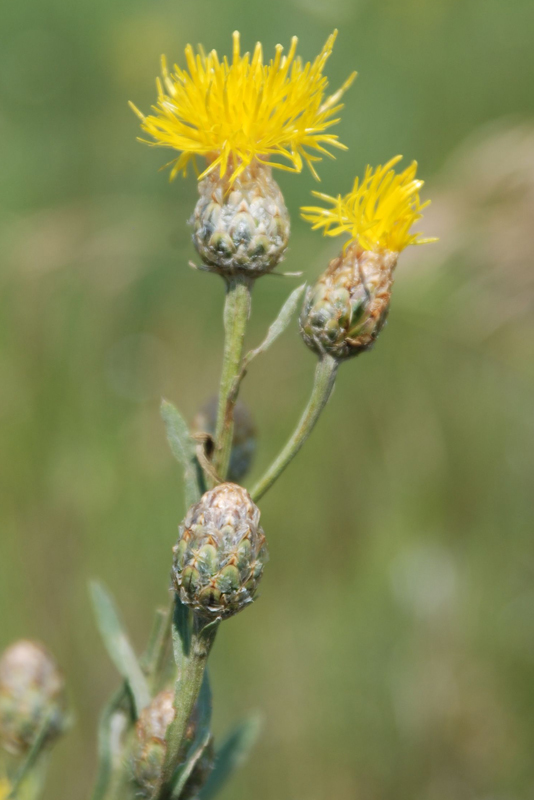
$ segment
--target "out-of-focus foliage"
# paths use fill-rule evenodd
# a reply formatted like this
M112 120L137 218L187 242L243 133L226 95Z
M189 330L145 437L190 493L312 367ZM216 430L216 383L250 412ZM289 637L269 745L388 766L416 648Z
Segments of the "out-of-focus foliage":
M67 673L78 723L56 751L47 799L85 799L94 767L96 712L117 681L92 622L86 582L96 574L112 588L139 649L147 636L154 605L165 601L177 525L184 512L179 470L168 449L157 406L164 394L190 418L216 387L221 355L222 284L216 277L193 272L186 264L194 255L186 223L197 197L194 176L171 184L157 170L166 157L135 142L139 124L125 103L129 98L145 109L152 102L160 52L178 61L188 40L226 52L235 27L248 49L261 37L267 54L296 32L305 58L313 57L335 25L341 31L328 73L335 88L353 67L361 73L350 93L338 133L351 150L320 166L322 192L345 193L366 163L382 163L397 152L418 159L432 205L425 217L424 233L440 236L440 243L402 255L389 323L374 351L343 366L334 397L307 447L260 505L271 554L258 603L228 624L216 644L211 671L220 732L254 708L266 713L267 725L251 760L223 797L237 800L287 798L358 800L528 800L534 792L534 544L532 533L534 342L534 106L533 5L531 0L255 0L79 0L5 1L0 7L0 646L22 636L46 640ZM273 457L294 423L311 385L314 359L298 338L296 326L251 366L242 391L258 422L259 445L252 483ZM297 218L315 182L305 175L279 177L295 227L285 268L317 277L340 243L323 240ZM293 284L290 279L266 277L255 288L249 345L257 345Z

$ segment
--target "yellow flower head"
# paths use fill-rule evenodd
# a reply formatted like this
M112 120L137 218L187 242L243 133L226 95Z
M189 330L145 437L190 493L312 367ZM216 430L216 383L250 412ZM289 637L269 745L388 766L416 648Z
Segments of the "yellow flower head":
M150 116L143 115L134 105L130 104L141 120L141 128L155 139L148 144L173 148L182 154L172 162L171 180L198 155L206 156L210 163L199 178L218 168L222 177L230 166L233 181L253 160L268 161L272 155L284 158L288 163L272 162L273 166L296 172L301 171L304 160L316 178L313 162L320 160L323 154L331 156L328 147L346 148L327 129L339 121L335 116L343 106L338 101L357 75L352 74L338 91L328 97L324 97L328 82L322 71L332 51L337 32L336 30L328 39L323 49L314 62L305 64L296 56L297 38L293 37L288 54L282 56L283 46L277 45L274 60L264 65L261 43L257 43L252 58L248 52L241 56L239 32L233 33L233 56L231 65L225 56L221 62L215 50L206 55L200 46L196 56L190 44L185 49L187 69L183 70L175 65L173 74L169 72L162 56L162 79L157 79L158 101Z
M323 229L324 235L331 236L348 233L351 237L344 247L356 241L363 249L377 252L387 250L398 253L409 245L429 243L437 240L420 238L422 234L410 232L412 225L422 217L422 211L431 201L420 204L419 193L424 181L416 179L417 162L413 162L407 169L397 174L393 168L403 157L398 156L374 170L368 165L362 182L356 178L351 192L343 197L339 195L335 198L316 192L312 194L331 204L333 208L305 207L301 209L302 217L311 223L314 230Z

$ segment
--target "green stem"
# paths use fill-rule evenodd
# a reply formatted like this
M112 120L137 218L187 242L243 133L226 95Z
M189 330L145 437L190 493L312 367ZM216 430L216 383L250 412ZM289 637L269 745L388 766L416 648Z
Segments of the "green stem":
M313 387L309 402L292 436L282 451L264 475L252 489L251 494L254 502L261 498L277 479L299 451L312 431L333 390L337 373L338 361L329 355L324 354L317 365Z
M236 378L239 373L242 359L243 345L246 326L250 314L251 300L251 280L246 277L237 275L227 279L226 287L226 296L224 312L225 341L215 437L216 445L214 457L214 468L220 479L224 481L227 474L230 457L233 434L233 405L235 401L231 397Z
M173 777L181 756L181 751L190 718L199 695L203 680L207 662L218 628L219 622L205 624L204 620L195 615L190 647L188 655L184 660L182 671L179 675L176 684L174 701L176 713L173 721L167 730L166 738L167 742L167 752L163 768L161 785L156 798L163 800L169 796Z

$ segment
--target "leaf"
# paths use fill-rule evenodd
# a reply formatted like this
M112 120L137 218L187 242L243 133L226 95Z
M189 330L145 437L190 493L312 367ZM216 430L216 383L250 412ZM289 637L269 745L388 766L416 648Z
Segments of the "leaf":
M91 581L90 586L92 601L98 627L106 648L111 659L119 672L127 682L133 697L136 710L136 716L138 717L142 709L150 703L150 695L147 683L118 615L114 602L109 594L99 582Z
M290 322L296 309L306 285L302 284L291 293L280 311L276 319L269 328L267 335L260 345L245 356L243 366L245 370L252 360L259 355L265 352L285 330Z
M202 471L196 457L194 443L191 438L187 424L177 408L164 398L161 403L161 415L165 424L167 436L171 451L183 468L184 474L185 503L187 508L199 500L204 491Z
M140 660L140 664L144 672L150 679L154 679L161 668L167 648L169 631L172 620L172 610L170 607L165 609L161 608L156 610L153 624L146 649Z
M207 670L204 675L202 684L197 702L198 714L197 728L195 737L188 751L186 759L184 763L180 765L174 780L171 796L174 800L179 798L196 765L200 759L211 738L211 734L210 730L212 711L212 697Z
M261 344L256 348L248 352L243 358L240 371L235 379L230 393L228 398L227 409L227 413L230 413L237 399L241 382L245 376L251 362L259 355L265 352L284 331L290 322L306 285L302 284L291 293L280 311L277 317L268 330L267 335Z
M221 789L237 768L243 764L257 739L261 728L261 720L258 715L254 715L237 726L222 744L216 755L215 766L206 783L199 793L199 800L211 800Z
M124 682L104 707L101 713L98 728L98 773L91 800L105 800L108 791L115 772L123 764L123 754L116 733L117 726L113 724L117 719L117 715L126 713L120 710L129 696L126 685Z

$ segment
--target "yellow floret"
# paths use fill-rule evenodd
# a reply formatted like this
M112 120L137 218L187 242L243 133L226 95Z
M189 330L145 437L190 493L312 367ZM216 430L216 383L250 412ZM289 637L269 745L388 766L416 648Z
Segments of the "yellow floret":
M403 157L398 156L374 170L368 165L362 182L356 178L351 192L344 196L339 195L335 198L321 193L313 192L315 196L331 204L332 208L310 206L301 208L303 218L312 223L313 230L323 229L324 235L331 236L347 233L351 236L345 247L356 241L363 249L375 252L385 250L399 253L409 245L421 244L437 241L432 238L423 239L421 233L410 233L411 226L422 217L422 211L431 201L420 204L419 193L424 181L416 179L417 161L398 175L393 168Z
M276 155L283 158L289 163L269 162L274 166L296 172L301 171L304 161L317 178L313 163L325 155L332 156L327 147L347 148L326 130L340 120L334 117L343 106L338 101L357 75L352 74L337 92L325 98L328 82L323 71L337 35L337 30L328 39L323 49L314 62L305 64L296 56L297 38L293 37L288 54L282 56L283 46L277 45L274 60L264 66L261 43L257 43L253 55L240 53L240 37L238 32L233 33L233 57L231 65L226 57L220 62L215 50L206 55L200 46L197 56L189 44L185 50L187 69L183 70L175 65L174 73L170 73L162 56L162 80L157 80L158 100L151 116L144 116L134 105L130 104L142 121L141 128L155 139L148 144L172 148L182 153L172 163L171 179L181 171L186 172L187 165L198 155L207 157L209 164L199 178L218 168L222 177L230 167L234 180L254 159L265 161Z

